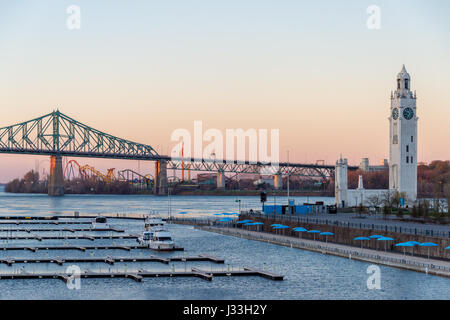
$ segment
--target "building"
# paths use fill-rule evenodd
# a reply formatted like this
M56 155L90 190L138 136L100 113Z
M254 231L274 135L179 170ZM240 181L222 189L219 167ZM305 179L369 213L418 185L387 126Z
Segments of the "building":
M367 158L363 158L360 163L359 168L361 171L368 172L380 171L387 170L388 168L388 161L387 159L383 159L380 164L380 165L371 166L369 163L369 159Z
M342 207L357 205L361 203L368 205L370 199L377 198L381 199L388 193L392 193L396 191L405 194L405 204L411 204L416 201L417 197L417 132L418 118L416 112L416 94L411 91L411 79L404 65L397 77L397 87L395 91L391 93L391 101L389 121L390 139L389 145L390 149L389 160L388 164L389 168L389 190L374 190L364 189L361 175L360 177L358 189L348 189L348 160L340 158L336 163L335 172L335 197L337 206ZM365 171L371 171L367 158L362 160L360 168ZM384 161L383 168L387 165Z

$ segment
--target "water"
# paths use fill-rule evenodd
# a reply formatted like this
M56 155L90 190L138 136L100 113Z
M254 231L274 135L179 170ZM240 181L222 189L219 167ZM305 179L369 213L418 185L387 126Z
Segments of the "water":
M197 278L144 278L141 284L129 279L82 279L80 290L71 290L60 280L37 279L33 280L0 280L0 299L7 299L450 299L450 279L381 266L381 290L368 290L366 283L369 276L365 270L371 264L322 254L195 230L191 226L169 225L177 244L184 246L187 252L157 253L163 256L191 256L203 253L225 258L225 266L208 262L174 262L174 268L178 271L188 270L193 266L206 270L226 270L229 264L231 269L251 266L285 275L285 281L277 282L257 277L216 277L210 282ZM43 195L7 194L0 191L0 214L60 214L76 211L92 213L133 212L147 212L151 209L167 214L168 202L166 197L97 195L69 195L59 198L53 198ZM178 196L172 198L172 214L186 210L191 217L223 212L237 212L239 203L235 202L236 197L204 197ZM52 257L63 256L70 257L97 256L135 256L155 254L146 250L134 250L130 252L118 250L78 251L42 251L34 252L25 251L0 251L0 257ZM111 270L170 270L172 264L151 263L117 263L113 266L100 263L78 263L82 270L102 271ZM0 264L0 273L17 272L24 266L26 272L49 271L64 271L69 264L61 266L50 264L17 264L10 267ZM140 232L143 222L135 221L109 220L114 227L123 228L128 232ZM242 207L260 208L259 197L240 197ZM64 244L61 240L45 240L41 243L28 240L14 241L13 245ZM92 240L66 240L69 244L92 245ZM115 244L135 244L132 240L116 240ZM39 228L71 227L69 225L46 225ZM112 240L94 240L99 244L112 244ZM332 198L322 198L327 203L333 202ZM0 246L11 245L0 240ZM309 201L320 200L310 197ZM17 232L13 235L26 235ZM297 198L301 202L307 199Z

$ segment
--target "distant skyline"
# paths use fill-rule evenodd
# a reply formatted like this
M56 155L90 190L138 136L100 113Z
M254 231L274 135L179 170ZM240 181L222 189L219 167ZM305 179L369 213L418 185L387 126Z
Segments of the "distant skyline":
M3 111L0 123L1 127L32 119L56 109L92 127L122 138L151 145L160 153L167 154L175 144L170 141L171 132L179 128L193 129L194 120L202 120L205 129L280 129L280 160L285 162L288 151L291 162L313 163L320 159L333 165L341 153L355 166L366 156L373 165L389 157L389 126L390 92L395 89L396 76L404 63L412 79L411 88L417 91L417 111L419 119L418 161L447 160L450 156L447 140L450 136L450 40L449 2L412 0L384 1L351 0L343 2L327 0L313 1L285 0L209 1L205 0L139 1L74 0L70 1L0 1L0 106ZM20 176L40 162L40 167L48 166L47 157L0 154L0 183ZM110 167L138 169L137 161L80 159L104 171ZM80 30L67 29L67 7L77 5L81 11ZM367 29L367 7L377 5L381 11L380 30ZM139 165L142 171L152 171L152 165L141 161Z

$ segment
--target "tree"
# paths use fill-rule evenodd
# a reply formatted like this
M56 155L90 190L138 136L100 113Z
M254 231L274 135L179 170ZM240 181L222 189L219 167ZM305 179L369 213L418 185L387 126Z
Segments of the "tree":
M367 198L367 202L372 206L375 207L375 208L378 213L378 209L381 203L380 195L376 194L373 195Z
M382 196L383 210L383 218L386 219L387 215L391 213L391 209L393 205L393 195L391 191L389 190L385 192L384 192Z
M447 211L447 215L450 215L450 182L447 182L445 186L444 187L444 197L446 201L447 206L446 207Z

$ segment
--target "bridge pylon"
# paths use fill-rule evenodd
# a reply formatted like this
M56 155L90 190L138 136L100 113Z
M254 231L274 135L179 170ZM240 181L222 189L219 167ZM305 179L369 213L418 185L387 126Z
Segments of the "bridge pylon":
M155 171L154 188L153 193L157 195L167 195L168 191L167 167L167 161L163 160L159 160L155 162Z
M64 196L64 182L62 164L62 156L53 156L53 154L50 158L50 173L48 187L48 196Z

